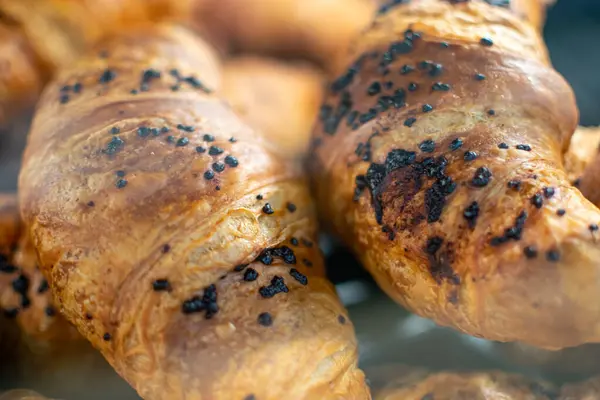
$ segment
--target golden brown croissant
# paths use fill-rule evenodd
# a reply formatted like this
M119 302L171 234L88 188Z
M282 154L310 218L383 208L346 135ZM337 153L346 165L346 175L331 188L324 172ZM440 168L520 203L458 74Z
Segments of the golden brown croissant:
M559 391L552 384L543 381L531 380L521 376L499 372L476 372L470 373L446 372L430 373L424 370L411 370L405 367L402 373L397 374L398 378L388 381L383 388L374 388L376 400L512 400L557 400Z
M123 36L104 44L109 56L101 58L94 53L63 73L45 89L34 120L20 177L21 212L39 256L40 265L64 314L103 354L112 366L146 399L184 398L189 399L369 399L363 375L356 367L356 343L352 326L324 275L322 259L314 240L317 228L303 170L267 138L244 125L219 97L220 67L210 47L180 29L158 26L151 30ZM61 105L61 87L81 83L85 89Z
M596 127L578 127L571 140L568 152L566 153L564 162L570 181L581 190L583 194L587 197L588 193L585 193L592 188L588 188L590 182L583 183L582 176L585 170L590 167L592 163L596 158L600 150L600 128Z
M477 0L462 2L416 0L392 7L380 16L356 44L356 62L339 78L333 82L315 131L314 154L311 164L320 209L388 294L414 312L476 336L501 341L519 340L542 347L558 348L600 341L600 320L598 248L600 213L569 181L562 160L578 121L573 92L563 78L549 66L545 47L535 27L508 8Z
M197 8L198 22L237 48L245 51L265 53L283 56L306 57L318 62L330 71L340 70L340 62L344 61L348 45L370 21L376 9L376 2L372 0L206 0Z
M323 94L323 73L306 64L288 64L277 60L253 56L244 56L228 60L223 66L223 94L238 114L244 117L246 122L262 131L270 141L277 141L278 147L282 152L291 155L304 156L308 148L313 120L318 111Z
M52 302L48 284L37 267L35 250L28 239L26 232L22 230L20 240L17 235L20 229L16 196L10 195L0 195L0 308L5 318L12 319L16 318L20 328L31 345L45 347L49 341L69 341L80 337L76 330L65 320L59 315Z
M132 29L142 24L152 24L158 21L188 19L194 5L200 5L204 0L21 0L0 0L0 123L8 121L12 114L31 104L36 100L43 85L52 75L56 69L69 64L93 43L101 37L113 33ZM76 92L80 87L70 88Z
M600 173L600 128L581 128L573 137L572 147L579 147L576 160L572 160L574 157L567 158L567 163L571 158L571 164L580 166L578 169L579 175L572 177L572 181L581 191L585 197L596 205L600 205L600 191L598 174ZM577 139L577 143L573 143Z
M223 51L234 45L246 51L262 51L316 59L333 70L345 53L349 42L369 20L374 9L374 1L367 0L154 0L0 0L0 123L8 121L12 114L33 103L42 87L56 69L69 64L100 37L133 29L138 26L168 20L190 25L211 37L211 42ZM68 92L82 90L77 86Z

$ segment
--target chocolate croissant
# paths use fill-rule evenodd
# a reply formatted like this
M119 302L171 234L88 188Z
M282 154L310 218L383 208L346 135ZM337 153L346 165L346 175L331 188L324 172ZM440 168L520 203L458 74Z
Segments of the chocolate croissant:
M315 240L317 224L302 167L266 136L246 126L219 97L221 71L212 48L182 29L157 25L151 30L127 34L101 44L107 55L99 58L97 50L57 76L43 94L33 122L19 180L21 213L37 252L41 270L47 278L62 312L144 399L232 399L369 399L363 373L356 368L357 354L353 328L324 273L323 263ZM62 101L65 86L79 85L84 89Z
M348 244L386 292L409 309L436 322L476 336L499 341L519 341L553 349L600 341L600 321L598 247L600 213L569 180L562 159L579 120L573 92L563 78L548 64L547 51L531 16L542 12L540 1L514 2L529 6L525 19L512 5L476 0L465 2L430 0L415 0L388 7L354 46L355 60L344 74L332 82L315 129L311 165L314 184L322 215Z

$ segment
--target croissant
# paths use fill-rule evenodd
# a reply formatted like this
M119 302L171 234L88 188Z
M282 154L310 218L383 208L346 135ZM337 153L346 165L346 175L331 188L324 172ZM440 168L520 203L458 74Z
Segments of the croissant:
M600 250L597 241L600 213L568 179L562 159L577 124L578 116L572 89L551 66L537 28L509 7L478 0L463 2L417 0L390 7L354 45L355 63L331 85L314 132L311 170L320 211L356 254L386 292L409 309L436 322L476 336L499 341L521 341L551 350L600 340L598 288ZM523 1L535 15L541 2Z
M568 152L565 155L564 163L568 173L569 179L575 186L579 188L586 198L590 199L589 191L591 188L590 182L584 182L583 175L587 173L587 170L593 168L591 163L596 159L600 149L600 128L596 127L578 127L571 140Z
M308 149L313 119L318 112L323 95L324 81L323 73L310 65L298 63L294 64L282 62L278 60L254 56L243 56L230 59L223 64L223 94L233 108L247 123L263 132L269 141L277 141L278 149L288 155L305 156Z
M376 400L484 400L491 399L514 400L553 400L558 399L559 390L546 381L532 380L521 376L497 371L489 372L474 372L470 373L446 372L430 373L424 370L412 370L405 368L404 373L397 374L397 378L385 383L382 388L377 389Z
M35 251L25 232L20 239L16 250L10 259L10 264L5 264L4 272L0 277L0 307L7 318L16 319L20 329L31 346L41 349L53 345L51 342L69 342L81 337L75 328L61 316L55 306L50 294L48 282L37 267Z
M36 100L43 86L57 68L67 65L84 50L101 37L105 35L134 28L138 25L151 23L161 20L182 20L189 12L192 0L126 0L122 1L104 0L85 1L79 0L0 0L0 123L7 122L13 114L30 105ZM203 0L193 0L198 3Z
M335 69L344 56L348 43L368 22L375 6L373 0L230 0L96 0L92 1L74 0L0 0L0 123L7 123L12 116L35 101L44 85L57 69L68 65L101 37L162 21L175 21L185 24L210 37L212 43L225 53L232 45L246 51L261 51L319 60L330 69ZM70 90L77 91L82 87L76 86Z
M577 132L572 141L578 139L581 149L577 152L578 158L572 157L572 165L585 166L579 169L580 174L572 178L573 184L577 186L586 198L595 204L600 206L600 191L598 187L598 172L600 172L600 158L598 155L600 152L600 129L596 128L588 128L584 129L580 129L581 133ZM571 160L567 157L567 161Z
M181 29L157 25L151 30L122 35L100 45L107 50L107 58L98 57L96 51L59 75L44 91L34 118L19 180L21 213L39 257L40 267L62 312L144 399L233 399L369 399L363 373L356 368L357 354L353 327L325 277L323 263L315 241L317 225L302 168L263 135L247 127L218 96L221 76L217 58L208 45ZM61 103L61 87L81 83L85 89Z
M328 70L334 72L344 66L347 48L350 43L370 21L376 9L376 1L372 0L207 0L198 7L196 23L207 27L208 32L214 32L235 48L245 51L292 57L302 56L318 62Z

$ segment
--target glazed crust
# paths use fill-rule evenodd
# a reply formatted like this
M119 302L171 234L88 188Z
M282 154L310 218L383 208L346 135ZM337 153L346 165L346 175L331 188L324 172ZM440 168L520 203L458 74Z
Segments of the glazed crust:
M353 329L329 282L325 279L323 263L315 241L317 226L302 168L281 152L269 138L245 126L218 96L221 70L211 48L181 29L159 26L151 30L123 36L103 44L109 57L100 59L95 52L58 76L45 90L33 123L20 177L21 212L39 256L41 270L47 277L63 313L145 399L243 399L247 398L268 399L369 399L362 372L356 368L357 354ZM60 87L80 82L85 87L65 104L60 104Z
M323 73L308 64L298 63L286 63L274 59L252 56L244 56L230 59L224 63L223 74L223 94L234 109L248 124L260 130L271 141L276 141L279 149L287 155L304 157L308 148L313 120L318 111L323 96L324 80Z
M333 83L314 133L312 173L322 215L347 242L388 295L416 313L475 336L501 341L520 341L546 348L559 348L600 341L600 316L597 229L600 213L569 181L562 162L578 119L573 92L561 76L549 66L546 51L536 29L509 9L474 0L455 4L436 0L423 0L398 5L376 19L372 27L356 44L356 64ZM414 36L409 26L423 34Z
M406 369L398 378L387 383L385 387L377 392L375 396L375 400L485 400L492 399L515 400L554 400L558 398L558 390L547 382L535 381L516 375L508 374L501 372L490 372L456 373L450 372L430 373L423 371Z

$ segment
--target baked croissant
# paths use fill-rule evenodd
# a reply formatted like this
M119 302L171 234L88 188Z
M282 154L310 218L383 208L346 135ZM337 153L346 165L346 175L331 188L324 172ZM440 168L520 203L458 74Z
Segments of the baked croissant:
M580 143L577 161L585 160L590 162L571 162L575 165L585 165L585 168L581 168L580 175L573 177L572 181L581 191L585 197L596 205L600 205L600 189L598 183L598 174L600 171L600 128L585 128L580 129L581 133L574 135L574 140L578 139Z
M356 43L355 61L345 73L332 83L315 131L311 166L320 210L389 295L416 313L475 336L500 341L520 341L546 348L559 348L600 341L599 261L598 228L600 213L569 181L562 162L579 117L571 88L549 64L547 52L536 27L513 12L511 7L494 6L483 0L464 2L416 0L390 7ZM529 1L531 13L541 6L537 1Z
M498 372L474 372L470 373L446 372L430 373L424 370L412 370L406 369L394 379L386 383L383 388L377 389L375 396L375 400L494 400L498 399L507 400L557 400L559 391L552 384L542 381L528 379L522 376Z
M76 330L65 320L58 313L53 304L48 284L37 267L35 250L28 239L26 232L21 230L19 219L16 195L0 195L0 255L0 309L6 319L16 319L25 338L33 346L40 348L46 347L50 341L70 341L81 337Z
M305 57L318 62L329 71L338 71L343 68L348 45L371 20L376 8L376 0L205 0L197 9L197 22L202 26L206 26L208 31L216 33L235 48L250 52L256 52L282 56Z
M277 143L245 126L219 97L220 71L217 58L205 43L181 29L157 25L151 30L128 34L102 44L108 57L98 58L97 51L62 73L45 89L33 122L19 180L21 213L38 254L40 266L63 313L145 399L234 399L369 399L363 373L356 368L357 354L353 329L329 282L325 280L323 263L315 241L317 226L302 167L277 149ZM61 103L62 87L81 83L85 89Z
M292 156L304 157L308 149L313 120L318 111L323 95L324 77L321 71L307 64L293 64L257 56L243 56L230 59L223 64L223 95L238 114L251 126L263 132L269 141L277 141L278 150Z
M333 70L344 57L347 44L368 23L375 7L373 0L171 0L18 0L0 0L0 123L7 122L15 112L33 104L43 86L58 68L68 65L94 42L104 36L133 29L141 25L153 24L159 21L177 21L193 27L204 34L209 35L212 43L224 52L232 46L248 51L261 51L314 59ZM78 86L70 89L76 92L82 89Z
M69 64L83 51L102 36L112 33L132 29L141 24L148 24L162 20L181 20L186 19L194 2L199 3L204 0L96 0L92 1L76 0L0 0L0 123L8 121L12 114L27 106L33 104L46 81L50 78L56 69ZM80 88L72 88L76 91Z

